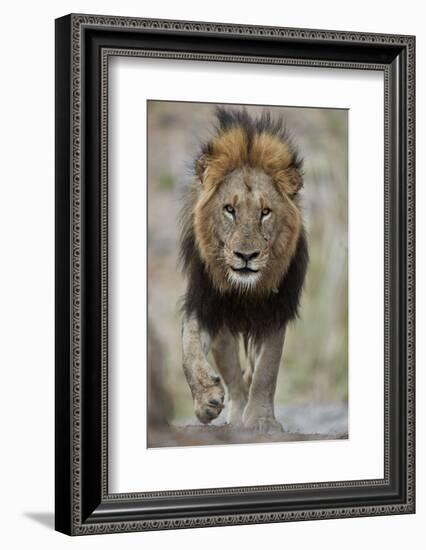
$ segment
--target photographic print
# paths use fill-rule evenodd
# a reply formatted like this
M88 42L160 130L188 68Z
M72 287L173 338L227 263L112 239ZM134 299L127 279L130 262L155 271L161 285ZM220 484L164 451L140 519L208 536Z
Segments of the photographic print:
M148 447L166 447L347 439L348 432L348 109L343 109L147 100L147 238L148 336L147 431Z

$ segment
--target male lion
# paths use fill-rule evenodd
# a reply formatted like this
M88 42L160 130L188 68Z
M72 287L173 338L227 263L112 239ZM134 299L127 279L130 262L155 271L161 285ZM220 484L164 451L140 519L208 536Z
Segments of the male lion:
M307 245L300 212L298 193L302 185L301 160L289 141L282 120L273 120L269 112L265 112L258 118L251 118L245 110L228 110L218 107L216 114L218 123L215 136L203 148L195 162L195 173L182 212L181 258L188 283L183 306L183 368L192 393L196 417L205 425L219 415L224 407L224 383L227 388L229 405L228 422L264 432L282 431L274 413L274 394L287 324L296 317L308 260ZM244 341L248 364L244 371L240 368L238 338L241 334ZM210 349L218 371L206 360Z

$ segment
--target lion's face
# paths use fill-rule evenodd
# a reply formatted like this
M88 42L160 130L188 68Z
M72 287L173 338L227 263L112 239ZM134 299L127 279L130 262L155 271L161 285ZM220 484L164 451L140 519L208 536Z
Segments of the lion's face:
M259 169L245 167L238 168L227 174L212 196L205 200L202 192L195 210L194 230L196 239L201 256L212 277L214 285L222 292L233 290L250 293L261 293L270 292L279 285L286 272L294 253L301 228L301 220L296 200L277 188L269 175Z

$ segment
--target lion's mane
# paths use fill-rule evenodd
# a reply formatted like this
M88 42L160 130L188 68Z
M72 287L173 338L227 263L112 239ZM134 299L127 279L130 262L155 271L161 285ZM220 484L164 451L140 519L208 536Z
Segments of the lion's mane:
M301 294L308 262L308 248L304 229L301 225L291 258L286 259L287 267L278 286L266 295L240 293L236 290L223 291L213 283L210 271L204 262L205 255L197 243L195 222L198 205L211 199L225 174L239 167L249 166L262 169L271 177L272 181L281 192L294 197L302 184L301 166L302 162L290 140L282 119L273 120L268 112L257 118L250 117L246 110L230 110L219 108L216 112L218 124L215 137L204 145L194 164L194 177L184 197L181 218L182 227L180 243L180 256L187 281L187 287L183 302L183 311L188 316L195 315L200 325L213 336L225 325L234 334L242 333L246 336L259 340L266 335L283 327L297 316ZM203 173L209 175L204 180L202 192L200 180ZM197 223L203 223L202 218L198 217Z

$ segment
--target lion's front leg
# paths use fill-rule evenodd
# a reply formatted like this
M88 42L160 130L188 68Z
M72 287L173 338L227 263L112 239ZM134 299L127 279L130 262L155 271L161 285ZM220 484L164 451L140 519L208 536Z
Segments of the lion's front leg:
M275 419L274 408L274 398L279 368L284 341L285 329L265 338L259 347L249 394L248 402L243 415L243 422L245 427L257 430L263 432L271 432L282 431L282 425Z
M236 425L241 424L243 412L247 402L248 392L248 387L243 378L243 374L240 366L238 348L238 339L232 335L228 329L223 329L214 339L212 343L212 351L216 365L222 376L228 391L228 423Z
M184 317L182 332L183 356L183 369L191 391L194 403L194 410L197 417L202 423L207 424L217 417L223 409L224 395L224 388L220 378L217 373L206 358L210 347L210 340L209 335L200 329L198 322L195 317L188 318Z

